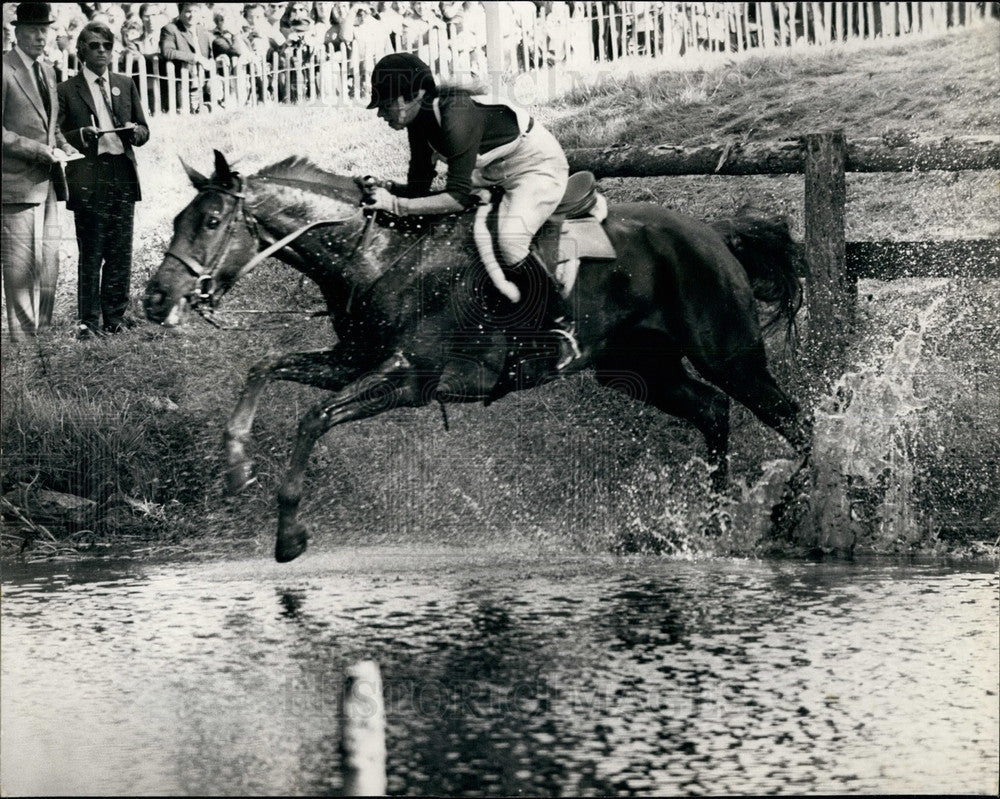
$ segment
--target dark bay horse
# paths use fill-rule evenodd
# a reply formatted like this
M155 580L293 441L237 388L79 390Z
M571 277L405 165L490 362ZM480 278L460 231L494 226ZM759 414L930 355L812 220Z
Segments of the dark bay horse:
M146 287L145 308L150 321L178 324L185 309L214 305L267 247L318 285L327 305L337 339L332 349L284 355L257 365L227 424L224 437L230 491L240 491L254 480L246 446L260 393L270 379L291 380L335 392L303 416L278 498L277 561L290 561L306 549L307 532L297 518L307 460L316 441L332 427L399 407L488 399L503 370L509 344L503 325L515 326L521 307L532 300L531 286L518 305L511 304L490 284L472 243L471 214L368 225L360 205L362 190L354 179L327 172L301 158L290 158L245 177L234 172L218 151L211 178L186 168L198 194L175 219L173 238L159 268ZM718 486L725 482L727 463L730 397L737 399L805 456L809 449L809 419L768 372L755 296L777 304L776 317L791 322L801 298L793 269L794 246L785 225L749 216L711 226L651 204L611 204L605 226L618 260L583 260L570 297L580 340L601 383L694 424L704 435ZM327 221L283 245L284 238L319 220ZM686 357L707 383L693 377L681 362ZM526 388L552 377L545 374Z

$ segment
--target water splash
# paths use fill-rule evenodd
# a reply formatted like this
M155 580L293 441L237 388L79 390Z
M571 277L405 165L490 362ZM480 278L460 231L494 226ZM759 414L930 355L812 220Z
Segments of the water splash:
M782 498L791 477L799 466L800 459L774 459L761 463L762 475L752 480L735 480L724 494L715 493L712 487L713 468L704 460L696 456L680 464L660 464L635 475L622 484L617 500L613 549L618 551L655 553L685 560L694 560L706 557L746 557L771 548L771 510Z
M843 374L815 409L814 448L814 482L808 532L822 550L850 550L860 538L870 542L875 549L914 545L928 537L930 520L924 517L915 501L918 451L926 448L925 433L936 424L938 411L919 384L929 330L940 336L949 334L956 319L946 320L943 310L949 295L939 291L925 306L916 310L914 318L896 339L889 335L863 345L874 352L858 353L856 365Z

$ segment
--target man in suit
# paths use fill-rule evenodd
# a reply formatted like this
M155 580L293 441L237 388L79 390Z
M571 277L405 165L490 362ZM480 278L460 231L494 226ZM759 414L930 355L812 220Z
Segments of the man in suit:
M77 75L58 85L59 124L68 141L85 153L85 158L68 164L66 170L69 193L67 208L74 211L77 241L79 246L78 289L79 338L98 338L104 333L117 333L136 324L126 315L131 275L134 203L141 199L134 148L147 142L149 133L137 88L129 77L108 72L113 58L114 34L104 22L92 21L83 28L77 42L77 55L81 68Z
M16 46L3 55L2 96L2 236L0 251L10 339L17 341L24 336L33 336L51 324L58 273L58 243L60 235L57 201L57 186L64 186L62 164L67 156L77 152L64 138L57 125L56 83L52 69L38 60L45 48L54 19L48 3L23 2L18 4L14 21Z
M191 103L192 111L198 111L202 103L202 95L207 82L203 86L198 76L203 69L210 76L214 73L215 63L211 57L212 51L212 42L209 32L196 23L196 19L201 3L178 3L178 17L162 28L160 35L160 53L165 61L188 67L192 74L191 95ZM178 95L178 105L184 99Z

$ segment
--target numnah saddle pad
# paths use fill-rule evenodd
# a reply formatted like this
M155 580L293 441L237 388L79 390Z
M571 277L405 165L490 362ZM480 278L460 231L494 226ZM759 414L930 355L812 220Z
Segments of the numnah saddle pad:
M602 195L598 195L599 201L594 214L582 218L565 220L561 228L559 244L559 256L555 271L555 277L560 286L564 297L570 293L576 280L580 262L584 258L614 260L616 255L611 242L602 224L607 214L606 203Z

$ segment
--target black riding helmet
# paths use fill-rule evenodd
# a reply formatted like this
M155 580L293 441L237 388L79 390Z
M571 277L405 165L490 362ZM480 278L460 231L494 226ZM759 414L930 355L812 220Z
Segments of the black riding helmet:
M406 100L410 100L423 88L428 96L436 95L436 85L430 69L421 59L410 53L392 53L380 59L374 67L371 80L372 91L371 100L366 108L371 109L402 95Z

